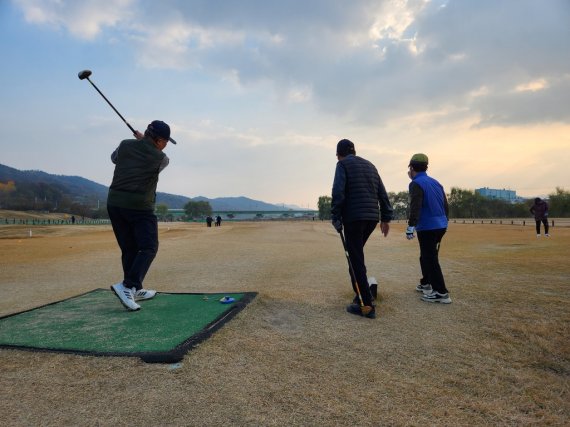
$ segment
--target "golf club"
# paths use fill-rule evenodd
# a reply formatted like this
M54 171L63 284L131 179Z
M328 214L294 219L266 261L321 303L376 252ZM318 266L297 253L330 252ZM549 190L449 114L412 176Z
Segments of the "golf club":
M83 70L78 73L78 76L80 80L88 80L91 84L99 93L111 107L123 121L128 127L132 132L134 134L135 134L135 130L125 119L112 104L106 97L99 89L89 78L89 77L93 73L89 70Z
M372 307L368 307L364 305L360 290L360 288L356 279L348 251L345 240L343 231L341 229L339 232L345 253L349 268L349 272L351 279L354 283L362 313L366 315L372 310Z

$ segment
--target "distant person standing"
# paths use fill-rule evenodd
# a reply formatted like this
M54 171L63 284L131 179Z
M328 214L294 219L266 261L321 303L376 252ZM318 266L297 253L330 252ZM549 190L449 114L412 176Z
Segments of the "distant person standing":
M213 219L212 217L208 215L206 218L207 226L207 227L211 227L212 223L213 223Z
M156 120L148 125L144 135L137 131L134 139L123 140L110 157L115 166L113 180L108 192L107 208L115 236L122 253L121 258L124 276L123 281L110 287L124 306L131 312L141 308L135 301L149 299L155 297L156 291L143 289L143 281L158 250L158 233L157 218L154 212L157 186L159 173L169 164L169 159L163 152L168 142L176 143L170 136L170 127L164 122Z
M380 220L380 229L385 238L389 232L389 224L392 218L393 210L383 183L375 166L369 161L356 155L354 143L346 138L338 142L336 152L338 161L336 167L332 191L331 211L332 223L338 233L342 233L344 227L347 250L351 261L354 275L351 274L352 286L356 296L352 304L347 306L347 311L352 314L376 318L374 301L377 284L372 290L368 281L364 255L364 246ZM359 304L358 293L360 293L364 307Z
M428 167L428 158L424 153L413 154L408 167L408 176L412 180L409 185L410 209L406 236L408 240L413 239L416 231L420 248L420 265L423 278L417 286L416 290L423 293L421 299L426 302L450 304L451 299L447 290L439 261L439 251L441 242L448 225L448 202L442 185L436 180L428 176L426 172Z
M217 227L221 226L222 219L220 215L219 214L216 218L216 226L219 226Z
M530 211L534 216L536 224L536 231L537 237L541 237L541 221L544 226L545 236L549 238L548 212L549 208L547 202L538 197L534 199L534 203L530 210Z

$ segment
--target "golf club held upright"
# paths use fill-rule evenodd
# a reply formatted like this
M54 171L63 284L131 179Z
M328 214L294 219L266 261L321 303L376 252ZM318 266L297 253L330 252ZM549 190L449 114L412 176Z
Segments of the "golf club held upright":
M88 80L91 84L97 91L105 100L128 127L131 130L133 134L135 134L135 130L126 120L113 105L107 98L99 89L90 79L89 77L93 73L89 70L83 70L78 73L78 78L81 80Z

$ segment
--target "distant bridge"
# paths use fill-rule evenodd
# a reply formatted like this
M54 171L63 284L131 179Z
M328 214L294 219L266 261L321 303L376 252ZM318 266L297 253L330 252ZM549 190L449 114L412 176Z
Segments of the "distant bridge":
M258 219L297 218L311 218L319 216L317 210L306 209L308 210L213 210L212 216L215 217L219 215L224 219L231 219L235 220L242 219L253 219L258 218ZM167 211L175 217L185 216L185 209L170 209Z

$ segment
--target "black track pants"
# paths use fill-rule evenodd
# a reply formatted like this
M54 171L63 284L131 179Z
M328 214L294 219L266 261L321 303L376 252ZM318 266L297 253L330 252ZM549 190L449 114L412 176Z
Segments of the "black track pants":
M158 236L157 219L152 210L145 211L122 208L108 205L107 207L113 230L122 254L121 260L124 274L124 278L123 282L125 286L130 288L134 287L138 290L143 288L142 283L156 255L158 248Z
M357 221L344 224L345 238L348 252L354 271L354 276L359 286L364 305L370 306L372 303L372 297L368 282L364 256L364 246L378 223L377 221ZM355 284L353 280L353 289L356 295L357 292Z
M445 233L446 233L446 229L438 229L434 230L416 231L420 248L420 264L424 282L431 284L432 288L439 293L443 294L448 292L445 283L442 271L439 262L439 252L440 244Z
M536 233L537 235L540 234L541 223L541 221L544 226L544 228L545 234L549 234L549 227L548 220L545 218L546 219L536 220Z

